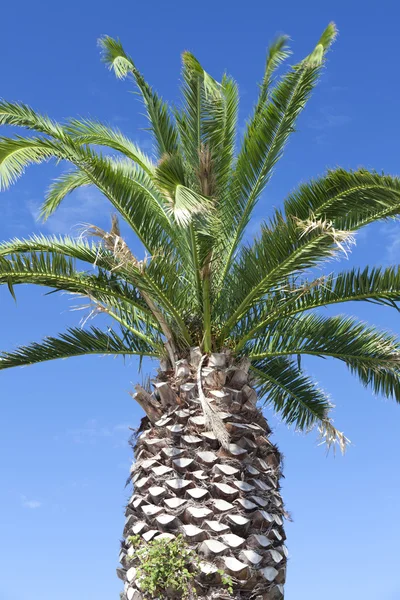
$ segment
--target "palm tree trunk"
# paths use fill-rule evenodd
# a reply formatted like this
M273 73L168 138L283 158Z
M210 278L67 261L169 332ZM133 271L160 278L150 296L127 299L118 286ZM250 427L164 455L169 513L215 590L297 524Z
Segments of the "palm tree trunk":
M249 365L247 360L232 366L228 353L211 355L205 368L200 364L201 356L198 349L192 349L190 360L179 360L174 371L160 371L152 395L138 386L135 397L146 411L134 449L136 459L132 468L133 494L126 507L126 520L120 558L122 568L118 569L118 575L125 583L122 599L141 600L150 597L141 589L135 566L135 552L128 540L129 536L139 535L145 544L160 537L172 537L182 533L188 545L201 557L200 569L193 581L197 598L203 600L227 598L261 600L282 600L286 570L287 552L284 542L283 518L285 514L279 490L280 468L280 453L269 440L270 429L261 413L256 407L257 396L249 380ZM221 579L222 570L232 578L234 592L230 595ZM175 595L169 590L156 598L171 598Z

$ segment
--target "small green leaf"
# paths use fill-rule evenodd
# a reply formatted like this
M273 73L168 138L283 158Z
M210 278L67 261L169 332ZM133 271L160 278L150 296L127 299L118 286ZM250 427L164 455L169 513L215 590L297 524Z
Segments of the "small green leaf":
M11 278L8 278L7 283L8 288L12 297L16 303L17 301Z

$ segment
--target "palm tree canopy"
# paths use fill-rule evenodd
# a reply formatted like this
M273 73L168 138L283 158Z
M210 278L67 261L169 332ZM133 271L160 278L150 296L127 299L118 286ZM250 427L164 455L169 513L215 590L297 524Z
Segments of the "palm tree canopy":
M0 245L0 283L6 284L13 296L15 284L30 283L66 291L89 299L92 310L108 314L112 323L105 331L92 327L75 329L1 355L0 369L87 354L133 355L166 358L172 362L186 356L190 347L199 346L205 354L228 346L238 359L248 357L259 391L287 422L305 431L316 425L328 442L345 443L345 437L331 425L329 397L303 372L301 357L307 355L340 359L371 390L400 401L399 341L392 335L345 316L322 317L318 308L350 301L366 301L394 306L400 299L400 272L397 268L353 270L315 279L309 273L330 258L347 251L357 230L375 221L397 216L400 212L400 179L364 170L348 171L338 168L298 188L285 199L283 207L263 222L253 244L243 243L245 230L324 67L325 56L336 36L335 24L329 24L310 54L278 77L276 71L290 54L287 37L278 37L268 50L259 95L240 142L238 138L238 90L235 81L225 74L220 82L208 74L190 52L183 53L182 94L180 106L172 109L148 84L119 41L105 36L100 41L104 63L121 79L132 79L143 101L155 145L151 157L117 129L96 121L81 119L58 123L23 104L0 101L0 124L27 129L28 135L0 139L0 185L6 189L32 164L53 159L69 162L70 168L50 186L42 207L41 216L47 220L74 189L94 185L111 203L115 212L109 232L93 225L80 238L44 236L10 240ZM118 219L123 219L132 229L143 246L143 256L135 256L121 235Z

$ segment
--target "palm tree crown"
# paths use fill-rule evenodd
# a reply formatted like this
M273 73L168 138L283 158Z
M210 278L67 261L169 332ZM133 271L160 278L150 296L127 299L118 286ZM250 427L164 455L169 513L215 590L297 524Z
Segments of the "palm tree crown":
M263 397L290 423L305 431L317 425L328 443L345 443L345 437L331 425L329 397L303 372L300 356L334 357L344 362L372 391L400 400L399 343L394 336L344 316L322 317L317 308L357 299L395 306L400 299L400 272L396 269L366 268L313 279L309 274L319 263L348 249L355 231L370 223L400 214L400 179L364 170L348 171L339 168L300 187L286 198L283 207L262 224L253 244L243 244L243 236L253 212L324 67L325 56L336 36L335 25L329 24L312 53L278 78L275 73L290 53L285 35L278 38L269 48L258 98L237 148L238 89L234 80L226 75L217 83L188 51L183 54L182 101L180 107L172 110L145 80L118 40L104 37L100 41L104 61L120 79L132 77L143 100L154 141L153 157L148 156L119 131L97 121L73 119L60 124L22 104L0 102L0 124L25 128L35 134L0 139L0 183L4 189L17 179L28 165L53 159L67 161L73 166L51 185L42 208L42 217L49 218L71 192L82 186L97 186L143 245L143 257L135 256L121 236L117 216L113 217L109 232L92 225L81 238L37 236L0 244L0 279L14 296L14 284L27 283L47 286L89 298L95 310L108 314L116 328L72 328L67 332L1 355L0 369L59 358L89 354L137 355L162 358L172 363L186 356L190 347L200 346L203 353L229 348L236 357L250 360L254 379ZM104 155L99 148L112 150Z

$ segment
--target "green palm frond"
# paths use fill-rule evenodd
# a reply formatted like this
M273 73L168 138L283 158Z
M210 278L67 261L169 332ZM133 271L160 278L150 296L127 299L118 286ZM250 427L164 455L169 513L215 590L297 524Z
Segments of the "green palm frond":
M155 166L150 158L136 145L116 128L112 128L100 122L86 119L77 120L72 118L65 127L65 131L72 137L76 143L86 145L92 145L105 146L121 153L144 169L150 175L153 173Z
M225 273L229 270L232 258L242 237L258 199L270 179L273 169L280 158L290 135L294 130L297 118L304 108L317 82L323 66L323 57L336 37L336 28L331 23L323 33L314 51L300 63L291 69L277 84L271 92L269 100L264 106L257 104L253 116L248 123L232 179L231 190L231 221L227 229L229 237ZM262 86L261 95L265 94Z
M295 218L305 222L309 220L322 220L330 222L337 229L355 230L365 225L377 220L397 215L400 207L400 178L367 171L363 168L356 171L347 171L340 168L329 172L325 176L302 185L285 200L285 214L289 217Z
M175 190L175 196L171 205L170 211L178 225L187 226L192 222L194 215L208 212L211 208L209 199L183 185L178 185ZM170 212L168 208L166 212Z
M204 128L203 117L206 113L206 106L213 101L221 101L221 96L220 85L210 76L206 73L197 60L189 51L182 54L183 74L182 72L183 83L182 90L183 106L179 111L175 111L176 120L184 156L192 172L192 184L196 183L196 173L199 167L200 155L203 143Z
M30 283L63 289L85 295L85 290L97 299L99 294L107 293L108 285L112 294L124 301L119 284L125 289L127 300L147 312L146 303L141 300L145 295L154 299L155 304L159 305L161 311L166 311L165 320L174 322L177 335L182 335L186 342L190 343L190 336L181 314L185 315L190 309L192 299L182 284L182 276L181 267L174 256L165 252L153 257L148 264L136 261L126 245L117 246L111 251L104 247L74 240L70 238L36 236L28 240L13 240L0 246L0 282L9 284ZM95 275L77 271L73 259L88 262L99 268L99 273ZM102 236L109 235L98 228L93 228L96 234ZM128 291L133 284L134 293Z
M279 35L273 42L268 49L264 74L263 79L260 85L260 91L259 96L255 110L256 115L264 106L268 98L273 80L273 76L275 72L279 67L291 54L288 44L289 40L289 37L285 35Z
M331 227L329 223L318 222L315 227L304 228L303 223L292 219L286 219L277 211L274 217L269 224L264 224L261 228L261 236L254 241L252 246L243 247L236 260L227 278L219 301L225 308L227 316L221 337L228 336L237 323L268 293L286 284L288 277L293 276L315 266L320 262L331 258L340 252L352 241L352 237L346 232L338 231Z
M129 303L136 309L146 314L150 314L140 294L134 286L114 273L108 274L101 269L95 274L90 274L86 272L76 270L75 260L68 257L74 252L65 250L65 254L53 250L48 252L40 251L8 254L7 258L0 256L0 284L12 285L25 284L29 283L103 300L108 298ZM81 259L88 255L88 249L81 248Z
M155 357L161 356L153 348L141 340L136 338L125 330L122 336L109 328L106 332L92 326L90 329L83 329L71 328L57 337L47 337L41 342L33 343L27 346L23 346L12 352L4 352L0 354L0 370L18 366L25 366L57 359L96 354L101 355L127 356L131 355Z
M46 194L44 203L41 208L40 216L45 220L50 217L68 195L74 191L82 187L93 185L93 181L91 179L85 172L78 169L74 169L64 173L60 177L53 181Z
M168 216L163 209L163 199L148 174L135 164L127 159L123 160L116 160L110 157L103 157L90 149L75 145L71 137L62 141L45 138L18 138L14 140L0 140L0 176L3 183L10 182L23 173L26 166L32 163L41 162L52 157L70 162L80 170L64 175L52 186L40 211L46 219L56 210L67 194L81 185L93 184L108 198L115 208L135 232L147 250L153 252L161 245L168 246L168 236L177 238Z
M239 342L236 348L238 352L258 331L283 318L291 317L297 314L327 306L351 302L364 301L396 308L400 298L400 269L396 267L390 267L386 269L368 267L364 269L353 269L347 272L323 276L311 281L288 281L282 289L271 294L251 311L246 316L238 325L237 335Z
M92 299L115 307L120 303L129 305L132 312L139 311L142 317L150 318L151 312L137 289L131 283L135 281L141 283L142 271L133 264L123 263L116 253L109 250L100 243L86 240L83 236L80 240L66 236L52 236L36 235L26 239L14 239L0 244L0 273L2 269L4 276L12 285L24 282L19 279L31 277L30 282L57 288L64 282L66 290L88 296ZM95 273L93 278L91 272L78 270L75 262L88 263ZM152 270L157 274L157 268Z
M60 124L46 116L38 113L29 106L21 103L13 103L0 100L0 125L4 125L20 127L57 138L62 139L64 136L63 128Z
M400 211L400 180L396 177L362 171L348 172L340 169L315 182L301 186L299 191L292 194L285 204L285 216L278 212L270 223L261 228L261 235L250 248L246 247L242 250L227 279L226 288L237 288L232 281L239 282L239 293L234 301L236 304L224 330L224 336L228 333L231 327L269 291L287 277L309 268L341 251L345 251L354 241L353 232L375 221L398 215Z
M206 181L209 189L205 190L203 185L203 193L214 191L214 196L223 198L228 192L230 178L235 156L236 133L239 107L238 90L237 84L231 77L224 75L221 82L218 95L207 97L207 113L204 119L203 129L204 133L204 146L212 157L211 182L208 184L209 174L207 178L201 171L202 163L200 163L200 171L199 175L201 184Z
M315 314L311 314L295 318L283 319L273 327L260 332L249 349L249 357L254 361L272 358L279 356L290 356L309 355L321 357L332 357L343 361L360 379L364 385L372 387L374 393L382 393L400 402L400 344L396 336L379 330L348 317L339 316L327 318Z
M78 260L90 263L94 267L99 267L112 271L117 264L114 255L109 251L100 245L83 239L78 240L68 236L47 236L40 234L25 238L14 238L8 241L0 243L0 257L5 257L16 254L42 252L58 253Z
M325 66L325 56L336 36L336 26L329 24L312 53L280 75L277 71L290 54L287 35L278 37L269 48L259 94L238 149L238 92L236 82L226 74L215 80L189 51L183 54L182 100L174 111L146 81L119 41L106 36L100 40L104 63L120 78L132 77L145 106L155 147L154 161L117 128L86 118L59 123L23 104L0 101L0 124L29 130L26 137L0 138L0 188L10 187L29 165L51 160L68 163L68 170L53 182L44 200L41 216L45 219L55 212L69 195L83 186L93 186L109 201L115 212L109 231L89 223L78 239L43 235L0 243L0 280L15 298L15 285L30 283L73 294L88 313L83 322L100 313L112 320L119 332L74 329L57 337L1 355L0 368L91 353L169 357L171 364L187 355L189 347L199 345L203 353L218 352L229 346L236 358L249 357L261 393L286 422L306 431L316 425L325 441L345 447L346 439L331 423L329 398L301 369L301 355L338 358L372 391L400 401L400 341L394 336L348 318L319 316L319 308L354 301L366 301L397 308L400 301L400 268L365 268L311 279L317 267L350 251L358 229L379 220L397 217L400 213L400 178L361 169L350 171L338 168L308 183L303 183L285 199L283 209L270 211L253 243L243 244L244 232ZM142 245L134 254L121 234L118 218L122 218Z
M202 193L207 196L221 197L226 192L234 157L236 131L238 108L238 96L237 85L231 78L224 76L220 84L206 72L195 57L189 51L182 54L183 68L183 108L175 113L184 156L190 167L192 179Z
M103 55L103 60L108 67L114 71L117 77L121 79L125 78L128 74L132 74L143 99L147 112L150 124L156 142L159 158L165 153L174 153L177 149L177 134L176 129L171 119L168 105L164 102L145 80L141 73L137 69L133 61L125 52L119 40L116 40L108 36L105 36L98 41Z
M337 444L343 452L348 441L343 434L335 428L329 416L332 406L328 396L306 375L299 369L295 362L286 357L276 357L271 360L260 360L253 363L252 368L260 396L265 398L265 404L270 405L288 425L294 425L298 430L307 432L317 426L321 435L328 447Z
M39 138L26 138L18 137L13 139L4 138L0 138L0 190L4 190L11 186L25 171L26 167L32 164L39 164L55 156L51 148L47 147L45 141Z
M162 207L162 200L150 177L133 162L115 160L98 155L87 149L77 148L71 149L55 142L53 151L63 153L66 159L78 166L85 173L87 177L110 201L114 207L134 231L147 250L153 252L163 243L167 246L168 234L174 234L170 222ZM47 218L57 209L62 198L61 194L50 194L43 205L42 214Z

